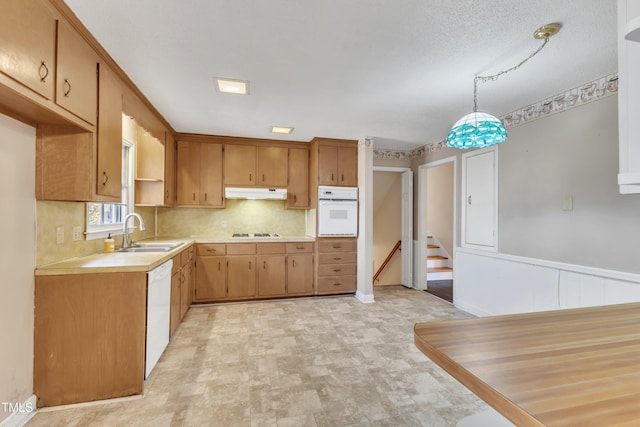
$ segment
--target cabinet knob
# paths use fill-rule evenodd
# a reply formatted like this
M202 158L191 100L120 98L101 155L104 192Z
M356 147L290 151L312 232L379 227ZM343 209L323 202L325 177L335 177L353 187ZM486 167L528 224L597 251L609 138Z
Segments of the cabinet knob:
M41 61L41 64L39 68L39 73L41 81L41 82L45 82L47 77L49 74L49 70L47 66L46 65L45 61Z
M63 88L63 93L64 97L68 97L71 91L71 85L68 79L64 79Z

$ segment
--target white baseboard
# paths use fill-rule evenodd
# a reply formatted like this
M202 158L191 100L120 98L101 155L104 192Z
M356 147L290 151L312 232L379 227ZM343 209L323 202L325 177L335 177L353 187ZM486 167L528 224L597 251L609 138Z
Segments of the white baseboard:
M33 395L24 402L20 403L16 402L18 406L17 410L12 410L9 416L0 422L0 427L22 427L36 414L36 396ZM0 406L0 411L8 411L11 409L7 406L14 403L12 402L3 402L2 406Z
M359 291L357 291L355 295L355 296L360 302L365 303L373 303L375 302L373 294L364 294Z

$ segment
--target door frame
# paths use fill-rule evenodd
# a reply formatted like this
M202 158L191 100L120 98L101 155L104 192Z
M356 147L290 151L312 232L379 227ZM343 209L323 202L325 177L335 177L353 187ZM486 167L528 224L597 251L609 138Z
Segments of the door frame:
M405 167L393 167L373 166L373 172L393 172L402 174L402 191L403 199L401 203L402 213L402 245L401 255L402 273L402 285L410 288L414 287L415 282L413 268L414 263L413 250L413 172L411 168ZM408 205L405 208L405 200Z
M427 290L427 284L427 205L428 201L427 186L427 173L428 169L440 166L449 163L453 163L453 229L453 253L457 245L457 224L458 176L458 165L457 156L452 156L440 160L420 165L418 169L418 242L417 259L414 276L415 280L415 288L421 290Z

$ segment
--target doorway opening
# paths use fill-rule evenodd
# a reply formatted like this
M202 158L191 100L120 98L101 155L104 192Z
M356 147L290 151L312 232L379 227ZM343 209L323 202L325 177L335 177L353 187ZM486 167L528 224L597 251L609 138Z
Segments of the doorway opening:
M373 167L373 254L374 288L380 286L401 284L406 287L413 287L413 172L408 168L382 167Z
M455 225L456 211L456 193L457 185L456 156L419 166L419 189L418 194L419 204L418 233L419 261L416 266L419 288L437 296L451 303L454 301L454 277L453 273L454 255L456 244L456 229Z

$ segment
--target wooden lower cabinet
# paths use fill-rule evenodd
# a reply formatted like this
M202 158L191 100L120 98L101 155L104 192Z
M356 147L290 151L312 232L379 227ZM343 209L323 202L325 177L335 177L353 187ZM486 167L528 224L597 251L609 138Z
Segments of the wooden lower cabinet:
M218 302L257 299L280 297L314 295L313 264L313 243L270 243L198 244L196 250L197 255L195 292L194 301L199 302Z
M192 302L194 275L194 270L195 256L194 247L190 246L177 255L173 257L171 288L170 336L172 336L184 318Z
M35 281L34 389L38 407L43 407L98 400L142 394L145 371L145 344L147 277L146 272L128 272L124 273L113 273L36 276Z
M316 271L316 294L320 295L350 293L355 293L357 288L357 242L355 238L320 238L317 242L317 255L318 259Z
M233 255L227 257L227 297L230 299L244 299L256 296L256 259L255 255Z
M261 255L257 257L258 265L258 296L282 296L286 295L286 287L287 283L286 278L286 255Z

